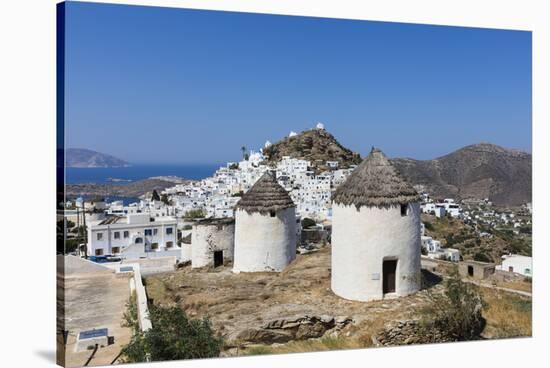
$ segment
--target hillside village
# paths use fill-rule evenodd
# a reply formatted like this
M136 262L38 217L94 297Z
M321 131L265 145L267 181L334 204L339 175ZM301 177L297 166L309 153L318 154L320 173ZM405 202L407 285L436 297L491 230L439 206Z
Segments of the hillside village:
M316 135L325 137L323 151L339 153L328 161L280 154L285 150L268 142L258 151L244 151L241 162L229 162L210 177L194 182L176 183L160 192L153 191L134 203L77 200L67 204L58 229L71 246L67 251L71 264L79 264L91 274L99 272L106 277L121 274L131 278L129 293L135 292L140 329L148 330L147 306L156 303L180 306L194 317L210 316L216 329L230 342L224 354L239 355L238 351L258 344L262 346L332 336L348 336L361 346L392 343L372 331L374 322L392 323L384 311L392 310L399 319L408 320L419 311L411 306L427 302L425 281L444 278L454 264L465 279L488 288L500 288L519 300L530 297L531 262L531 203L516 207L495 206L489 198L461 200L452 198L434 198L404 180L388 158L375 147L363 161L350 151L343 148L320 124L301 134L291 132L285 139L286 143ZM65 344L76 344L75 364L85 355L80 336L75 340L64 338ZM253 313L245 308L260 308L258 297L275 305ZM71 269L81 281L87 278L74 265ZM90 325L71 328L95 331L97 326ZM102 335L90 337L89 343L103 339ZM373 312L365 312L361 305L369 305ZM295 284L300 278L306 284L301 287ZM306 291L299 303L295 296ZM367 343L363 337L368 329L370 336ZM106 268L98 270L88 263ZM69 277L58 273L59 280Z

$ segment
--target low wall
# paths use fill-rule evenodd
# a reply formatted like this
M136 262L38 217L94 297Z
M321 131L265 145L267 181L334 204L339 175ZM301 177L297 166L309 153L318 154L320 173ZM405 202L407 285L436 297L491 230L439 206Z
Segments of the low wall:
M142 281L142 276L140 264L136 263L117 263L107 265L106 267L113 269L119 274L123 274L131 272L133 276L130 280L130 290L136 293L136 302L138 313L138 318L141 331L148 331L152 326L149 317L147 301L146 291ZM132 271L125 270L125 267L130 267Z
M175 256L168 257L157 257L137 259L126 259L122 260L121 265L138 264L140 268L141 275L145 277L151 275L160 273L171 272L175 271L177 260Z
M179 261L185 261L182 247L169 250L165 250L156 252L155 251L147 252L143 251L143 245L141 245L141 248L130 248L134 246L128 248L119 255L126 261L133 262L142 259L151 259L171 257L175 257Z

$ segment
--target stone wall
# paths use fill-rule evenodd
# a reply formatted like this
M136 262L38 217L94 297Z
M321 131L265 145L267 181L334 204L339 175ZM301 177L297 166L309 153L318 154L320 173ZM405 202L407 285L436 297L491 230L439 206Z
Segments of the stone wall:
M399 321L389 325L380 333L375 337L373 337L373 343L377 346L387 346L404 345L447 342L453 341L450 337L446 336L444 332L439 331L432 328L428 329L422 328L420 322L415 320L408 320L404 321Z

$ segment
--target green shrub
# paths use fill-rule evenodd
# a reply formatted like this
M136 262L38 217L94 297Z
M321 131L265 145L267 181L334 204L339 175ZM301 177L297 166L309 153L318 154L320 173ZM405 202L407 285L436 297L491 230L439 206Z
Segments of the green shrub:
M429 291L428 296L430 300L429 306L425 310L424 317L421 324L425 330L425 334L429 335L433 331L439 331L451 340L458 341L474 340L478 339L485 325L485 321L482 316L482 311L486 305L482 298L478 287L474 284L463 282L456 267L454 267L449 278L445 280L445 289L443 293L439 294Z
M200 208L196 209L190 210L185 213L184 218L189 219L191 219L202 218L206 216L206 212L203 208Z
M488 263L493 262L492 258L488 255L487 254L480 251L476 253L475 253L473 258L474 258L475 261L484 262Z
M189 319L184 311L177 307L163 307L152 305L149 309L149 316L152 326L148 331L142 332L139 328L135 295L128 304L127 311L124 316L124 326L133 328L133 335L128 345L123 348L122 353L126 362L164 361L169 360L192 359L218 357L223 345L223 339L215 336L210 321L206 319Z
M316 226L316 222L312 219L305 217L307 218L303 218L301 224L303 229L304 228L308 228Z

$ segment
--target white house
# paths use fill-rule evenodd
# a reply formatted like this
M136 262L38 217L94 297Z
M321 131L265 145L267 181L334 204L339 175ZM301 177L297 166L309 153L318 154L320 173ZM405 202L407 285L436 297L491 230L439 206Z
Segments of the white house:
M421 267L420 261L421 251L420 226L420 197L414 188L401 177L384 154L374 147L368 156L336 190L332 199L332 256L331 287L335 294L350 300L366 301L395 296L404 296L418 291L420 287Z
M519 255L506 255L502 257L503 259L502 264L496 266L496 269L504 271L512 272L520 274L525 276L532 277L532 257L525 256Z
M181 249L177 244L177 222L175 218L168 217L162 218L154 218L147 214L131 214L124 217L110 217L96 224L91 224L88 228L88 234L87 255L92 256L115 255L124 258L138 258L152 256L150 257L169 255L175 255L180 260Z

